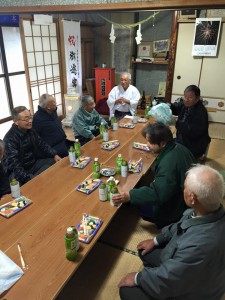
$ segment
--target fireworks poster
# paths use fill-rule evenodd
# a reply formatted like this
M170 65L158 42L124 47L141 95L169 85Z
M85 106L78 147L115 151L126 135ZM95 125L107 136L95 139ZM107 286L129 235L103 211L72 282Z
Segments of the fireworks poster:
M82 94L82 75L81 52L81 47L80 26L80 22L63 20L64 43L65 49L66 70L67 78L67 86L70 87L74 87L76 88L76 92Z
M195 56L216 56L217 54L217 50L219 41L221 22L221 18L197 18L196 20L195 33L193 46L192 51L192 55Z

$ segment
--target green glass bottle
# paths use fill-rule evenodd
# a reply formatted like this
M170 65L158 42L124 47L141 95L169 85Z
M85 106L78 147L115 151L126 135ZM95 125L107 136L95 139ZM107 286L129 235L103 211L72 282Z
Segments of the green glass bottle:
M81 151L80 147L81 147L80 143L78 139L76 139L74 144L75 154L76 158L79 158L81 155Z
M67 259L71 261L74 261L76 259L77 255L76 244L77 246L77 238L75 233L72 227L68 227L67 230L65 237L66 256Z
M100 129L100 138L103 139L103 132L105 129L104 121L103 123L102 121L99 129Z
M118 157L116 159L116 174L121 174L121 167L123 159L121 154L118 154Z
M93 178L95 179L99 179L100 177L100 164L97 157L96 159L95 157L93 165Z

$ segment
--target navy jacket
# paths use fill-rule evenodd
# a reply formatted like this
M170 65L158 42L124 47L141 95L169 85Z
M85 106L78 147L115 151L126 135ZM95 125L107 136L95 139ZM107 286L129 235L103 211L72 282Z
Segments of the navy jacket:
M33 128L37 131L41 138L53 148L55 149L57 154L61 157L64 157L68 155L68 150L66 144L66 136L59 119L56 111L52 113L49 113L45 110L39 106L38 107L38 111L34 114L33 123Z
M193 154L197 158L203 155L207 147L211 140L208 133L208 114L206 109L201 101L199 101L193 106L187 110L182 101L178 103L174 102L171 106L171 109L174 115L178 115L178 119L176 123L177 134L176 135L176 142L180 143L187 147Z

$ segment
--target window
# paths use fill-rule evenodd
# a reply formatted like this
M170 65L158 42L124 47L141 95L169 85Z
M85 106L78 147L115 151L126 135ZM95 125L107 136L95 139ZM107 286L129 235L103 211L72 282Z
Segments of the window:
M38 102L40 96L45 93L51 94L55 97L58 109L57 113L62 116L62 98L60 76L59 53L58 45L57 40L57 27L55 22L50 25L35 25L33 21L27 20L23 20L23 26L25 47L29 77L32 102L34 112L37 110Z
M16 106L23 105L29 108L29 100L28 96L24 64L22 48L19 27L12 27L0 26L0 89L1 93L0 102L0 123L3 123L11 119L11 112L12 108Z

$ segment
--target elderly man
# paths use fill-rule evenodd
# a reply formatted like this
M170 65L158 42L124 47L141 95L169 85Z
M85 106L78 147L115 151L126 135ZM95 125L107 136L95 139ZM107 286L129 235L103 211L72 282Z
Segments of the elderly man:
M81 102L81 106L75 114L74 114L72 122L72 126L74 135L76 139L79 139L80 144L83 145L94 138L95 138L95 136L99 135L99 128L102 122L108 129L108 125L104 118L100 116L98 112L95 109L95 104L94 100L91 96L87 95L82 97Z
M5 155L3 160L4 166L10 178L12 177L17 179L21 185L25 183L52 165L57 161L61 159L56 153L56 151L40 138L36 131L32 129L32 116L27 108L23 106L19 106L14 108L12 112L13 124L9 131L6 134L4 138L5 146Z
M34 114L33 121L33 128L37 131L41 138L53 148L57 153L60 157L64 157L68 155L69 141L66 140L66 136L60 121L58 117L57 112L56 102L53 96L48 94L44 94L40 97L39 102L38 111Z
M110 92L108 96L107 105L108 103L110 114L110 120L112 116L113 113L117 119L121 119L122 118L126 115L134 115L136 109L140 98L140 94L136 87L135 87L129 83L131 83L131 74L129 73L122 73L120 77L120 80L121 84L113 88Z
M220 299L225 291L225 211L221 203L224 192L224 184L222 176L215 170L207 166L198 165L188 171L184 187L184 198L187 205L192 208L184 212L183 216L180 221L176 223L164 228L161 233L153 239L142 241L137 246L140 257L143 261L144 267L142 271L138 273L129 273L119 283L121 300L128 300L174 299L179 300L213 300Z
M177 131L176 136L176 141L182 144L188 148L193 154L197 159L202 158L211 140L208 133L208 114L206 109L200 99L200 89L194 85L189 85L184 91L184 98L182 102L176 103L171 104L171 109L174 115L178 115L178 119L176 123L176 127Z
M2 163L2 161L1 161L3 157L4 151L4 144L2 140L0 140L0 200L3 195L10 193L10 188L9 179L7 175L4 170Z
M174 142L171 130L167 126L159 122L148 125L144 128L142 134L146 138L148 147L150 148L152 152L158 155L152 167L155 177L153 182L149 182L147 186L143 186L130 190L129 193L122 191L118 196L114 196L113 200L116 205L125 202L130 202L138 207L140 216L145 220L155 223L160 228L171 223L179 220L183 212L186 208L183 197L183 190L185 175L186 172L196 160L187 148Z

